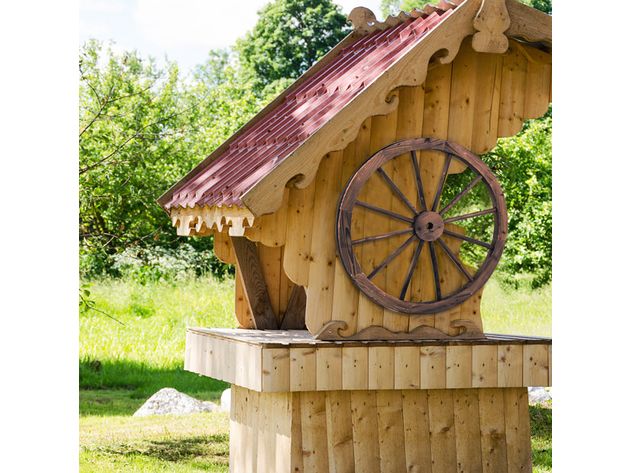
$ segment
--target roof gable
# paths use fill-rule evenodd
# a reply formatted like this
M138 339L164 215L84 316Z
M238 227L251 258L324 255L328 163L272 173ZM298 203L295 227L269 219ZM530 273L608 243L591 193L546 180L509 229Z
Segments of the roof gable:
M421 84L424 79L430 59L439 51L446 51L436 60L446 64L454 58L464 37L477 32L473 24L482 0L467 0L454 9L454 4L439 2L448 9L429 8L424 12L417 11L388 18L384 23L370 22L365 8L358 16L367 23L355 25L355 31L278 98L158 200L166 209L201 206L245 206L257 216L275 211L281 202L283 190L287 182L293 180L296 187L304 188L311 182L321 159L327 152L344 148L355 136L362 121L369 116L384 114L396 106L397 97L389 98L388 94L396 87ZM511 23L507 33L536 40L546 39L546 33L538 31L525 21ZM511 15L527 16L532 8L520 4L509 9ZM508 0L508 5L519 2Z

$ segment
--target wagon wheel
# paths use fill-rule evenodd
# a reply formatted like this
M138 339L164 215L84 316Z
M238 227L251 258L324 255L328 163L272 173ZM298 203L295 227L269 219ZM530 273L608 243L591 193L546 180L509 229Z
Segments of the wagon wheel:
M368 297L381 306L400 313L411 314L426 314L440 312L459 305L480 289L490 277L498 263L504 247L507 234L507 212L504 196L496 177L482 160L469 150L457 144L438 139L416 138L401 141L383 148L368 159L352 176L340 198L336 225L338 250L343 266L357 287ZM359 193L364 185L374 173L379 173L391 189L406 205L414 216L409 217L357 200ZM403 222L404 229L353 240L351 234L352 213L355 205ZM430 301L415 302L404 300L422 250L430 252L437 299ZM410 237L366 276L354 253L354 247L364 243L392 238L404 234ZM414 242L417 242L400 294L389 294L373 284L372 279ZM416 152L422 150L436 150L447 155L433 203L426 201ZM382 168L385 163L405 153L410 153L417 187L417 195L406 197ZM452 158L456 158L470 169L476 176L457 196L440 210L439 204ZM485 242L444 229L445 223L475 218L482 215L492 215L494 227L492 242ZM441 237L442 233L457 238L487 250L486 257L472 276ZM467 281L461 288L443 297L440 288L440 281L435 248L437 243L465 277ZM480 182L484 183L492 203L492 208L448 218L442 216ZM416 208L409 199L420 202L420 210Z

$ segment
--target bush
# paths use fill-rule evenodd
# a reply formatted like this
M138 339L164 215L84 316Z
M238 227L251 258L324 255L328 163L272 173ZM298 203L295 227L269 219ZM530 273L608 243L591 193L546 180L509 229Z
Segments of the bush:
M110 255L101 250L80 246L80 269L82 276L86 279L105 276L119 277L137 282L143 285L149 282L156 282L162 280L175 280L195 276L210 274L222 279L227 275L234 275L234 267L221 262L211 249L197 250L189 243L183 243L175 248L171 248L159 246L131 247Z

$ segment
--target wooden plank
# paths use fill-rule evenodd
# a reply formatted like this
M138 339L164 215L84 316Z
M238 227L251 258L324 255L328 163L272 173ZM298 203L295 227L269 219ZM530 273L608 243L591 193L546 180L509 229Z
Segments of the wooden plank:
M406 470L405 452L406 448L404 433L404 424L402 402L402 395L401 391L391 390L377 390L377 412L380 467L380 472L389 472L394 473L401 472Z
M476 81L477 77L477 59L480 55L473 50L470 37L463 40L458 53L452 64L452 78L448 130L448 141L452 141L471 150L473 141L473 129L475 118L477 87Z
M373 154L394 141L396 134L397 113L393 112L388 115L380 115L372 118L370 145L370 154ZM385 210L391 210L391 200L383 197L392 195L392 190L377 172L366 181L360 193L358 199L369 204L377 205ZM384 308L374 302L362 293L359 293L357 332L372 325L383 326ZM369 274L390 255L388 244L378 241L372 241L361 245L361 259L359 263L365 274ZM365 213L361 235L356 236L360 238L381 234L387 232L393 219L380 213L371 211ZM387 267L371 279L372 283L382 290L387 291L387 276L388 272ZM382 167L391 172L389 163Z
M335 263L337 256L336 240L334 237L337 205L341 191L340 174L343 157L343 152L332 152L322 160L316 179L316 184L314 210L314 217L310 226L313 234L312 239L311 258L307 293L306 324L311 333L317 333L325 324L331 320L334 287Z
M317 368L316 347L308 348L290 348L290 391L316 391L317 373L316 375Z
M290 393L291 399L291 472L304 472L304 460L302 444L302 429L301 406L301 393Z
M378 430L378 422L376 410L376 391L351 391L351 400L354 456L355 462L355 471L376 471L380 468L379 447L378 435L374 435Z
M444 346L422 346L420 349L420 367L421 371L420 380L420 389L444 389L446 386L446 351Z
M193 352L193 348L194 340L197 337L194 333L187 330L186 333L185 356L184 361L184 365L183 369L186 371L191 371L191 357Z
M431 445L432 473L452 472L457 471L456 466L457 457L455 436L454 421L453 390L439 389L428 391L429 422Z
M290 392L273 393L274 404L272 409L275 417L277 426L276 431L276 451L275 455L276 459L275 471L279 473L291 473L291 454L292 440L291 436L292 420L291 412L292 406L292 396Z
M523 345L523 386L549 386L548 354L548 346L544 345Z
M304 462L304 471L322 472L329 471L328 447L326 417L326 394L322 392L302 392L301 397L302 443Z
M270 247L279 247L284 245L286 240L287 214L288 208L289 190L285 187L284 189L281 206L273 213L264 215L260 218L260 229L259 240L261 244Z
M454 389L453 394L455 436L457 455L457 463L458 471L464 471L468 473L482 473L481 442L479 415L478 389Z
M381 390L394 388L394 345L390 346L368 347L368 385L369 389Z
M258 401L259 403L258 436L257 463L257 472L273 471L275 464L275 439L276 439L272 409L272 396L267 393L260 393Z
M521 130L524 118L525 101L525 97L527 73L527 59L522 53L518 47L513 46L511 39L509 54L503 56L503 64L501 94L498 134L499 137L507 137L515 135Z
M262 392L286 392L290 391L290 359L289 348L275 348L273 349L266 349L262 350Z
M247 302L251 311L256 329L265 330L265 329L276 330L277 326L276 320L267 289L256 248L256 244L244 237L231 237L242 282Z
M231 385L230 429L229 451L231 452L229 460L230 466L230 471L245 471L245 458L246 452L243 447L245 447L244 443L242 439L245 433L245 425L246 419L244 413L246 407L245 394L248 390L235 385Z
M420 389L420 351L418 346L396 346L394 349L394 389Z
M543 115L547 112L549 106L550 100L549 92L550 88L552 67L551 64L538 64L530 60L527 65L526 92L524 115L526 119L537 118Z
M316 389L319 391L330 391L342 389L342 346L335 346L333 347L325 347L317 348L316 353L317 366L316 373Z
M468 388L472 387L472 346L450 346L446 347L446 388Z
M313 210L315 191L315 181L305 189L298 189L294 187L289 189L289 199L287 205L287 227L283 266L286 274L294 283L304 286L308 286L308 279L312 233L311 223L313 219Z
M244 471L249 471L254 472L263 470L258 470L258 459L257 459L259 447L263 443L264 437L260 432L264 427L264 423L261 424L260 420L261 412L259 408L260 399L262 395L256 391L247 390L247 399L239 402L246 402L246 409L248 422L245 428L245 435L243 448L248 448L242 454L244 457Z
M503 389L504 400L506 435L506 450L508 467L506 471L513 472L532 471L532 463L530 430L528 393L526 388L511 388L507 389Z
M523 385L523 345L498 345L498 366L497 370L498 378L498 387L519 387Z
M476 345L472 347L472 387L496 387L498 384L498 365L497 361L498 355L498 351L497 346L489 345Z
M348 326L347 330L340 332L344 336L349 336L357 333L358 316L360 292L346 272L338 256L335 262L335 275L332 319L346 322ZM344 156L341 174L341 186L343 190L353 174L370 156L370 145L372 121L371 116L363 122L354 141L352 141L344 151ZM366 209L357 205L353 211L352 226L352 233L354 239L362 235ZM358 261L362 260L362 249L360 245L353 248Z
M342 347L342 389L347 390L363 390L368 389L368 347Z
M405 447L406 472L430 472L432 467L431 460L431 447L428 402L428 390L402 390L402 397L403 416Z
M239 328L253 329L255 326L254 320L246 298L240 271L236 266L235 271L235 316L239 324Z
M306 289L302 286L294 285L290 295L280 329L283 330L301 330L306 329L305 319L306 305Z
M475 82L476 88L476 95L473 119L472 139L470 150L479 155L489 152L497 143L498 107L499 103L502 67L502 60L499 55L489 54L478 54Z
M257 245L258 256L262 273L267 289L271 306L276 322L276 327L280 327L282 321L280 309L281 307L281 283L280 283L282 272L282 247L267 246L261 243Z
M481 447L483 470L484 473L504 473L508 471L507 464L507 458L503 390L499 388L478 389L479 401L479 417L481 437Z
M235 253L229 236L226 228L225 232L214 231L213 249L218 258L223 262L227 264L236 264Z
M338 391L326 391L326 414L327 434L329 463L331 472L340 473L347 473L354 472L354 456L352 422L351 395L349 391Z

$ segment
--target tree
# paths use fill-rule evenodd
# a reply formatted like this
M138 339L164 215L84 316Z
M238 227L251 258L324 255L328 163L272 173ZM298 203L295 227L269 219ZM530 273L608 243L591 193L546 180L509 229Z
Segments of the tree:
M430 0L382 0L381 5L381 12L384 17L391 15L395 16L402 11L410 12L414 8L422 9L428 4L438 3ZM520 2L537 9L546 13L551 14L552 10L552 0L519 0Z
M346 18L340 11L340 7L327 0L278 0L266 5L259 13L259 19L255 27L242 38L238 40L235 48L244 74L244 80L251 80L253 87L258 91L263 91L264 87L283 88L301 75L321 57L331 49L349 33L351 29L346 23Z
M235 74L221 53L212 53L206 63L198 68L196 80L189 84L180 81L176 62L167 61L165 68L157 68L153 59L143 59L136 51L115 56L110 46L104 53L102 44L91 40L80 49L79 62L80 83L79 132L79 226L80 250L85 269L96 273L109 269L112 255L132 246L145 247L154 244L172 248L180 244L168 216L155 200L233 133L258 110L260 102L234 81ZM207 248L211 243L211 239L198 239L197 246Z

